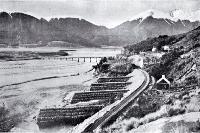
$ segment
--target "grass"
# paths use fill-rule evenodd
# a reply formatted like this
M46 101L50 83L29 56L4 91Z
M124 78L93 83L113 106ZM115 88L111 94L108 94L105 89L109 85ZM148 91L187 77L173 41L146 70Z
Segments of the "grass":
M186 113L195 112L199 112L200 110L200 97L197 93L193 95L190 95L196 92L189 92L187 93L183 92L178 94L170 93L170 98L172 99L171 103L162 105L159 110L156 111L152 113L149 113L142 117L135 117L132 115L139 115L134 111L138 111L140 112L137 112L141 114L143 110L138 110L138 107L142 105L137 106L133 106L129 109L128 113L124 113L120 118L119 120L109 127L108 126L109 131L123 132L127 132L133 129L137 129L140 125L144 125L148 123L152 122L164 117L171 117L179 115ZM176 122L169 127L170 131L165 133L189 133L192 131L199 131L200 129L200 121L196 122L191 124L185 123L181 123L184 125L180 125L182 124L178 122L176 124ZM185 96L189 96L189 100L187 97L185 100ZM146 104L143 99L141 102ZM177 96L174 95L179 95Z

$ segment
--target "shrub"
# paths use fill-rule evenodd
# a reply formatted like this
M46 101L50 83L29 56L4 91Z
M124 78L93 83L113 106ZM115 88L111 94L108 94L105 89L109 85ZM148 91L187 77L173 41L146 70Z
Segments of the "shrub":
M110 68L110 75L126 75L132 72L133 68L132 64L128 62L120 62L118 63L113 63Z
M0 120L1 120L8 114L8 110L4 107L6 106L0 106Z
M199 120L197 121L196 121L192 127L191 126L190 131L195 132L199 132L200 130L200 120Z
M182 108L172 108L171 109L170 108L168 112L168 116L171 116L169 117L174 116L185 113L186 110Z
M11 112L9 110L4 107L6 106L1 106L0 109L0 132L9 132L16 124L22 120L20 114L16 114L12 115L8 114Z
M182 53L182 51L179 51L175 50L171 52L162 56L160 60L161 62L154 65L147 69L147 72L158 80L161 76L162 75L168 75L176 63L175 61L179 58Z

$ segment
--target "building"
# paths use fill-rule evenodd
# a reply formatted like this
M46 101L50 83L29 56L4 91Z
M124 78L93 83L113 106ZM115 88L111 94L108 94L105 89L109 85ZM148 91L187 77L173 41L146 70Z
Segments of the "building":
M169 52L170 51L170 47L166 45L162 47L163 49L163 51Z
M152 50L152 52L157 52L157 48L155 47L153 47Z
M166 79L165 75L161 75L163 76L157 81L157 88L160 89L165 89L166 90L170 89L170 85L171 85L170 81L167 79Z

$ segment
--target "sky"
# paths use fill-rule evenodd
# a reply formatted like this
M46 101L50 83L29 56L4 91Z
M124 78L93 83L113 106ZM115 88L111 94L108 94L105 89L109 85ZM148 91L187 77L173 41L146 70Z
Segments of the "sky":
M29 14L34 16L38 18L44 18L48 20L51 18L60 17L73 17L85 19L95 24L105 26L111 28L116 26L124 22L133 18L133 16L150 9L155 9L160 10L164 12L168 12L176 9L180 9L186 11L191 11L200 10L200 0L0 0L0 11L13 12L21 12Z

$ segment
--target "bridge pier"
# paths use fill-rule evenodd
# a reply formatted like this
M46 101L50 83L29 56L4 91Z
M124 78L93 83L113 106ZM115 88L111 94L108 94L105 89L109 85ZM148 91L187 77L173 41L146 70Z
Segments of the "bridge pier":
M96 60L97 63L99 58L100 59L102 58L100 57L47 57L45 58L41 58L41 60L46 60L44 59L53 60L66 60L67 61L68 60L80 62L82 59L83 63L84 61L85 63L88 58L89 62L92 62L92 60Z

